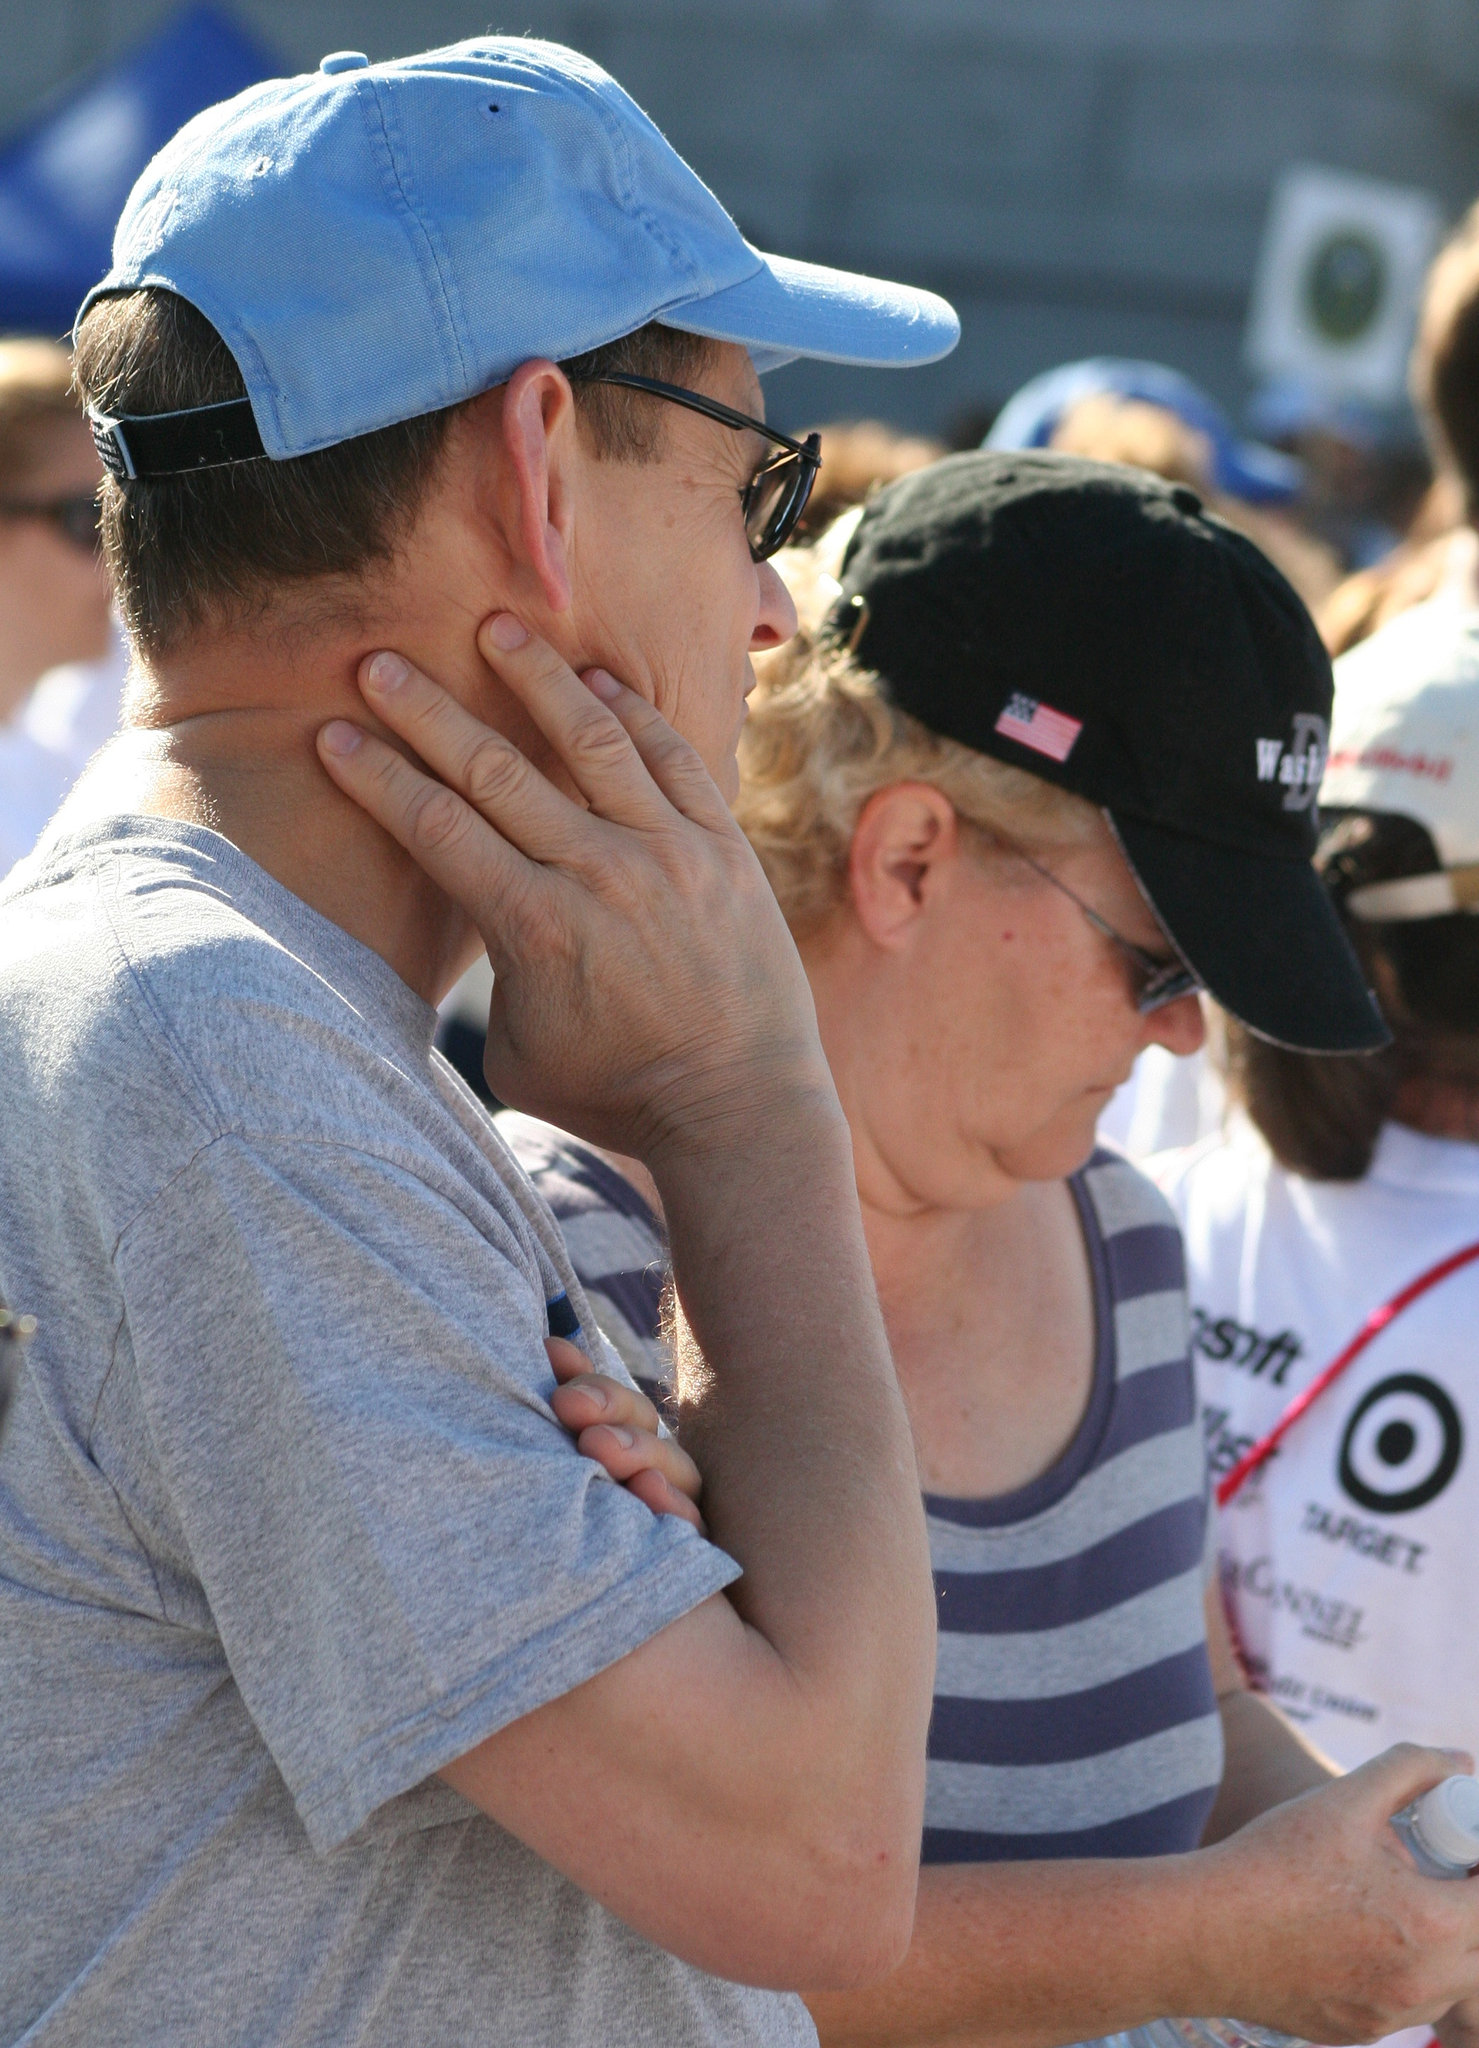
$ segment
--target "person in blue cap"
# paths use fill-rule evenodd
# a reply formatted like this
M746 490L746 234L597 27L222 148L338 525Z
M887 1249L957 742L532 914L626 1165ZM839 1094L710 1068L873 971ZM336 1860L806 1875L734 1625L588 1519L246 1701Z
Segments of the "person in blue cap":
M992 450L1048 448L1063 418L1088 397L1108 396L1152 406L1175 416L1205 440L1210 460L1209 482L1219 493L1252 505L1285 505L1297 498L1304 478L1300 462L1278 450L1238 435L1221 407L1190 378L1156 361L1097 356L1061 365L1032 378L1004 404L981 445Z
M769 561L803 507L817 452L765 425L756 371L792 355L906 366L949 350L956 318L931 295L760 254L611 78L567 49L491 38L380 66L347 52L198 116L144 172L75 331L77 373L105 465L104 541L136 660L124 727L0 897L0 1294L38 1324L0 1463L0 2037L37 2043L796 2044L812 2034L794 1987L866 1982L904 1954L915 1890L933 1645L928 1559L909 1434L869 1279L846 1131L795 947L726 802L754 651L789 636L795 612ZM645 1162L664 1194L682 1311L684 1432L705 1472L706 1535L690 1507L696 1479L602 1342L554 1222L473 1098L432 1051L436 1002L485 946L496 970L488 1072L496 1094ZM488 916L476 927L444 888L478 815ZM342 790L411 791L402 846ZM456 788L415 777L413 750ZM414 662L452 686L419 691Z

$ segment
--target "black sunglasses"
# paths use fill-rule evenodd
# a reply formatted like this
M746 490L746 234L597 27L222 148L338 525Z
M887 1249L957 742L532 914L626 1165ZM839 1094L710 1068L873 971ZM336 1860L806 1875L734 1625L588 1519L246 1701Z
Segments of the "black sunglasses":
M96 496L77 495L48 500L0 500L0 517L15 519L40 519L53 525L67 540L80 549L93 553L99 545L99 504Z
M613 372L583 380L641 391L680 405L734 429L757 433L785 451L760 466L742 492L744 522L753 560L762 562L778 551L792 535L809 499L822 460L820 435L812 432L803 443L703 394L635 374Z

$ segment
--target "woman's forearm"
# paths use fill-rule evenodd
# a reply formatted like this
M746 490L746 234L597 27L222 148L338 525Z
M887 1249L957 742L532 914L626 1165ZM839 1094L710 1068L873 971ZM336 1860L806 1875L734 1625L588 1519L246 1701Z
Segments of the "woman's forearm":
M1267 1698L1248 1690L1235 1690L1219 1699L1225 1746L1224 1772L1218 1797L1203 1833L1204 1845L1221 1841L1272 1807L1328 1782L1339 1774L1335 1766L1310 1744Z
M1219 1843L1271 1808L1340 1776L1336 1767L1308 1742L1268 1698L1250 1691L1217 1586L1207 1588L1204 1607L1209 1657L1224 1732L1224 1768L1218 1796L1202 1835L1203 1844Z
M1040 2048L1094 2039L1162 2016L1230 2014L1313 2041L1371 2040L1398 2031L1479 1995L1479 1898L1472 1887L1435 1884L1416 1873L1390 1829L1390 1815L1453 1767L1453 1754L1402 1744L1346 1775L1327 1780L1320 1758L1256 1721L1251 1700L1235 1733L1265 1757L1265 1789L1285 1794L1226 1841L1185 1854L1146 1859L933 1867L922 1874L913 1942L902 1967L871 1991L816 1998L813 2010L825 2048ZM1306 1772L1317 1788L1292 1797Z
M824 2048L1031 2048L1084 2041L1160 2015L1172 2006L1180 1969L1175 1957L1194 1942L1187 1857L1157 1859L936 1866L922 1872L913 1941L903 1967L882 1983L865 1992L818 1995L808 2000Z

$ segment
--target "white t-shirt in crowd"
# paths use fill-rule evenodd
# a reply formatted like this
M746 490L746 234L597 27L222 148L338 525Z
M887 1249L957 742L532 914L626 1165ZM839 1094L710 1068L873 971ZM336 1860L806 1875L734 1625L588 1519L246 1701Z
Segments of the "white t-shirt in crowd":
M1142 1051L1131 1074L1110 1099L1098 1121L1098 1136L1138 1163L1161 1151L1193 1145L1221 1130L1226 1108L1226 1087L1222 1072L1205 1047L1190 1056L1179 1056L1156 1044Z
M0 729L0 878L29 853L90 758L116 730L128 662L128 647L115 623L113 646L99 661L65 664L45 673L12 723Z
M1479 1628L1472 1597L1472 1551L1479 1501L1479 1262L1442 1282L1385 1329L1293 1428L1276 1454L1219 1515L1221 1575L1231 1617L1257 1681L1340 1766L1355 1767L1399 1739L1466 1747L1479 1755ZM1151 1164L1185 1231L1195 1361L1212 1468L1219 1475L1276 1422L1290 1400L1346 1346L1368 1314L1449 1253L1479 1238L1479 1146L1425 1137L1395 1124L1382 1130L1370 1172L1360 1183L1313 1182L1284 1171L1241 1117L1225 1138Z

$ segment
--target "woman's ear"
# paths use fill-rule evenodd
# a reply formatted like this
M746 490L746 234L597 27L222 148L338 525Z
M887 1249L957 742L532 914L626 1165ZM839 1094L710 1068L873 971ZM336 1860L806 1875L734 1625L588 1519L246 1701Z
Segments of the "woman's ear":
M500 421L514 499L506 541L522 568L534 575L549 609L556 614L569 609L571 598L568 556L573 506L570 469L575 450L575 402L569 381L555 363L539 358L522 364L506 385Z
M920 782L901 782L877 791L866 801L855 828L849 855L849 883L854 910L863 929L875 944L891 949L904 945L938 893L940 883L962 852L959 820L952 804L935 786Z

